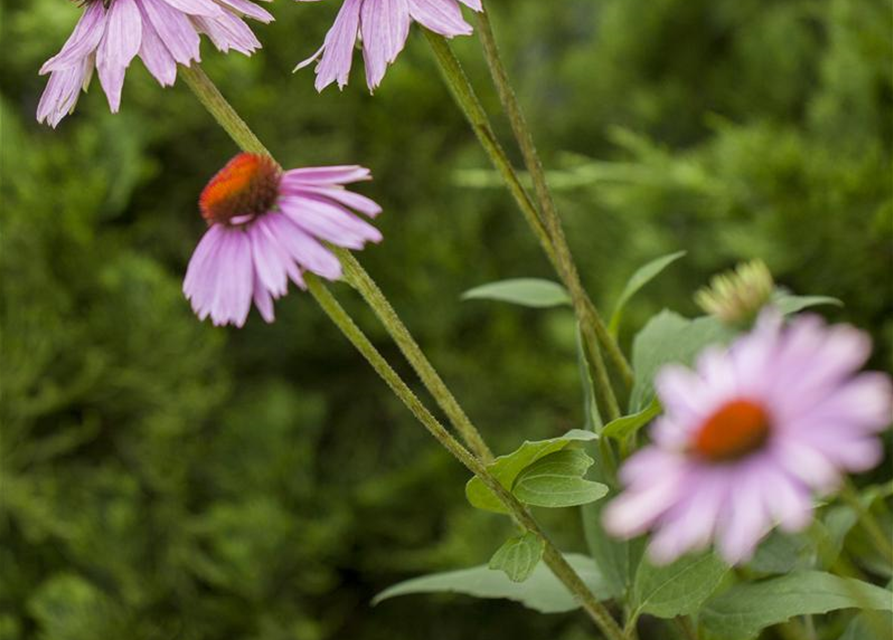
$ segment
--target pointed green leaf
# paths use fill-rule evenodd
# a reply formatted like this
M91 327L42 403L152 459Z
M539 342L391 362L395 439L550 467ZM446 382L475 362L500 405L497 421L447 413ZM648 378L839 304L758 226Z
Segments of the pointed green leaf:
M516 479L523 469L537 460L565 448L572 443L597 439L597 435L589 431L572 430L562 437L539 441L526 441L515 452L499 457L488 465L488 469L507 490L511 491ZM481 509L498 513L508 513L508 511L492 491L478 478L474 477L466 484L466 497L473 506Z
M416 578L394 585L382 592L373 600L373 604L398 596L426 593L456 593L482 598L503 598L516 601L531 609L544 613L558 613L574 610L579 606L570 592L551 572L544 564L539 563L524 583L513 582L502 572L490 570L486 565L460 570L438 573ZM611 597L603 578L595 562L590 558L577 554L566 554L565 558L599 599Z
M712 594L730 568L712 553L685 556L668 565L655 567L646 556L640 563L635 578L632 599L634 615L646 613L663 618L670 618L696 612L707 598Z
M462 300L483 299L501 301L534 308L545 308L566 305L570 304L570 298L566 290L559 284L548 280L532 278L515 278L489 283L470 289L462 294Z
M816 306L822 306L826 305L842 307L844 302L836 298L825 296L800 296L794 295L782 290L778 290L773 297L772 304L784 315L788 315L796 313L804 309Z
M807 534L787 534L777 530L769 535L758 547L754 556L745 566L750 570L760 573L779 574L788 573L797 569L802 570L814 568L813 561L816 554L816 546L813 540Z
M628 281L618 300L609 323L609 330L612 335L616 335L625 305L639 290L663 271L668 266L685 255L685 250L657 258L639 268Z
M522 535L513 537L506 541L496 552L491 559L488 566L492 570L502 570L512 582L523 582L530 577L543 555L544 543L541 538L529 531Z
M512 488L513 494L523 503L534 506L555 508L575 506L590 503L605 496L609 488L603 484L586 480L583 477L594 461L580 449L567 449L544 456L528 466L517 477Z
M815 571L804 571L755 583L739 584L709 601L701 612L700 621L709 632L728 640L747 640L756 636L763 628L784 622L795 616L821 614L840 609L853 608L870 610L893 611L893 598L890 591L856 579L844 578L827 573Z
M623 440L636 433L640 429L648 424L661 413L662 408L657 398L653 398L648 406L641 411L614 420L607 424L602 431L602 435L618 440Z
M638 412L644 410L654 398L653 379L658 370L669 363L691 364L701 350L710 344L727 342L734 337L735 332L713 317L702 317L692 320L688 319L668 310L664 310L650 320L634 339L632 357L632 363L635 374L634 385L630 400L630 412Z

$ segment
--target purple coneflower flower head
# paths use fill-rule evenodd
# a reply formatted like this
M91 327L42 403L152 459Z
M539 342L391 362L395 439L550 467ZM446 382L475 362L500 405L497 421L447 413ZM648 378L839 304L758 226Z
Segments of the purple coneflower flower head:
M388 65L394 62L405 45L411 22L415 21L432 31L447 37L472 34L472 28L463 18L459 2L476 11L482 11L481 0L345 0L322 46L313 56L299 64L296 70L304 67L317 60L315 86L319 92L334 81L342 88L347 84L357 39L361 38L368 88L372 91L379 85L385 74ZM314 2L319 0L298 0L305 2Z
M274 20L270 14L250 0L86 0L82 17L60 52L45 63L40 70L41 75L51 74L38 107L37 119L54 127L75 108L81 89L86 90L95 69L113 113L118 111L126 71L135 56L139 56L147 68L163 87L172 85L176 78L177 64L189 65L194 61L200 61L200 34L206 34L221 51L235 50L249 55L262 46L242 18L249 17L265 23Z
M883 453L877 434L891 423L891 385L888 376L875 372L857 373L870 355L870 339L847 324L828 327L816 316L799 317L786 327L774 311L763 312L753 332L738 339L728 350L709 349L700 356L695 371L672 365L661 370L654 382L666 413L655 421L651 431L653 443L633 455L620 470L626 490L606 508L604 524L613 534L628 538L653 530L649 553L655 562L666 563L689 551L705 549L714 540L723 559L734 565L750 558L759 542L777 522L784 531L800 531L812 521L813 494L826 494L840 484L842 473L866 471L879 463Z
M323 243L351 249L360 249L368 242L378 242L383 238L377 229L354 214L351 209L374 218L382 209L367 197L345 190L343 184L372 179L369 170L359 166L334 166L284 170L267 155L241 153L231 160L209 183L200 196L200 210L209 227L189 262L183 290L201 320L210 316L215 325L244 325L253 302L266 322L274 321L273 300L285 294L290 280L301 288L306 288L302 273L307 270L331 281L341 277L341 263Z

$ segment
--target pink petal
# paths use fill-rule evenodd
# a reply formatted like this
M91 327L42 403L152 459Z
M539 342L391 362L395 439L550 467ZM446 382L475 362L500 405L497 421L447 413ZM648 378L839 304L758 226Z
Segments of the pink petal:
M364 0L361 11L361 26L367 83L370 91L375 89L380 83L386 71L388 64L392 63L403 48L409 32L410 18L408 0Z

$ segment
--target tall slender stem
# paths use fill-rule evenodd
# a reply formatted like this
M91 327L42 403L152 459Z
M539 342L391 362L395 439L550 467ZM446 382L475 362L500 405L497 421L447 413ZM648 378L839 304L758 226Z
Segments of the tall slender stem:
M544 542L544 561L554 574L570 591L593 621L609 640L622 640L622 632L617 623L551 541L530 513L487 469L483 461L470 452L443 427L387 362L338 303L332 295L311 272L304 275L309 290L325 312L432 436L490 489L508 509L519 524L539 537ZM269 154L266 149L195 62L184 74L190 87L201 102L244 151ZM389 311L378 316L392 334L405 334L401 348L405 348L426 365L419 368L434 374L440 384L433 383L434 388L444 390L460 413L461 408L449 392L374 282L356 261L351 259L346 268L355 280L363 282L362 289L381 306L382 300ZM427 374L423 380L428 384L434 379ZM457 413L451 408L451 419L456 419ZM408 340L416 347L410 349ZM468 426L473 427L465 416Z
M190 67L179 66L181 76L202 104L242 150L249 152L272 156L249 127L222 95L198 63L194 62Z
M509 78L494 36L488 12L485 7L478 15L478 33L495 86L534 186L534 190L546 228L549 232L557 258L572 296L576 290L577 305L588 322L592 324L599 340L608 353L627 385L632 385L632 371L617 343L609 333L603 320L581 285L579 275L563 230L562 224L531 132Z
M421 402L344 310L331 293L315 275L307 273L305 277L309 291L329 317L432 436L495 494L520 525L540 538L544 544L544 560L554 573L574 595L584 609L607 637L613 640L623 640L622 631L606 609L596 598L534 519L526 507L522 504L489 472L481 461L461 445Z
M478 430L472 423L454 396L423 352L390 303L372 278L349 251L342 249L335 249L336 254L342 262L346 281L358 291L367 303L371 307L421 379L423 383L476 456L486 464L494 460L491 451Z
M557 251L551 234L521 183L516 171L496 138L488 117L461 66L445 38L426 29L425 33L446 81L457 103L465 114L484 149L499 172L557 272L568 288L575 311L583 332L587 355L593 366L593 377L606 415L609 420L619 417L620 412L601 352L596 327L597 322L589 311L591 304L586 304L586 296L574 268L568 269L568 258ZM605 329L604 335L613 342Z

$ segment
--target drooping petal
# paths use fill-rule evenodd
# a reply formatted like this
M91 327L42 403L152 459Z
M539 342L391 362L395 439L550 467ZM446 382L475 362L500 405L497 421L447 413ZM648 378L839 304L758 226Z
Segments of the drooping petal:
M389 64L395 61L397 56L404 47L409 31L411 21L408 0L365 0L362 5L361 14L361 27L367 84L371 92L379 85Z
M37 122L45 122L54 129L64 117L73 111L76 104L81 90L90 74L92 66L92 59L87 58L78 65L52 72L39 102L37 112Z
M341 89L347 84L352 63L354 46L359 34L360 12L364 0L345 0L331 28L326 36L322 47L319 52L312 57L299 64L297 68L301 68L318 57L315 86L317 91L321 91L332 82L336 82Z
M145 15L176 62L180 64L187 65L194 61L200 61L200 36L186 14L173 8L163 0L140 0Z
M105 33L106 11L102 2L94 2L89 4L68 40L57 55L46 61L39 71L43 75L54 71L81 66L85 58L94 53Z
M263 23L268 23L274 20L273 16L263 8L257 6L248 0L216 0L221 4L225 5L241 15L249 17Z
M382 238L381 233L373 226L355 216L340 206L314 197L287 196L280 199L279 204L281 210L295 223L310 234L337 246L354 249L360 249L368 242L379 242Z
M142 23L143 31L139 55L146 67L162 86L172 86L176 80L177 68L177 63L144 13Z
M241 20L230 13L223 13L220 17L210 18L200 16L192 18L194 23L202 33L206 34L220 51L227 52L231 49L247 55L251 55L255 51L261 48L261 44L249 27Z
M410 6L410 12L413 19L432 31L446 37L450 37L462 35L469 35L473 33L473 28L464 19L460 8L455 0L409 0Z
M109 8L105 34L97 51L96 64L100 81L106 94L112 112L116 113L119 109L125 73L132 60L139 53L142 36L142 19L135 0L116 0Z

